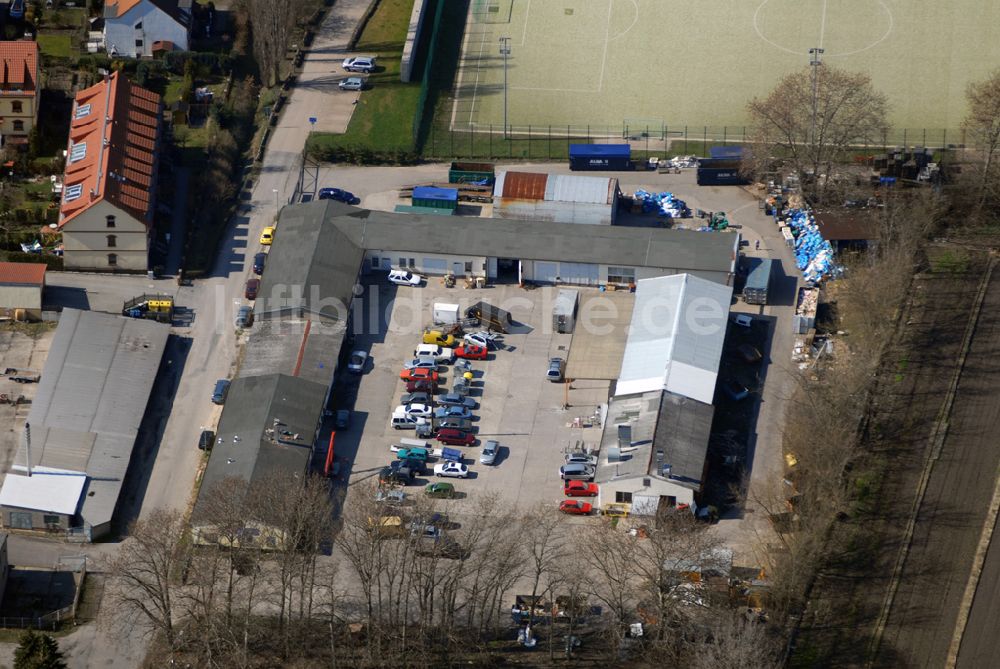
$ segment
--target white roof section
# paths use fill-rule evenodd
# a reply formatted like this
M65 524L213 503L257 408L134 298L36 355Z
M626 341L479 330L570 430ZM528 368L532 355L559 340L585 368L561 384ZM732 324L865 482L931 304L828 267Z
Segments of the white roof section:
M35 468L30 477L25 474L11 472L6 477L0 492L0 506L12 507L71 516L76 512L86 481L86 476L79 472L66 472L49 468Z
M732 288L687 274L680 274L641 280L637 284L635 302L620 374L616 388L616 395L629 395L664 390L708 404L712 403L727 324Z
M617 185L617 179L605 177L568 175L548 175L545 190L545 201L552 201L603 204L613 204Z
M89 484L79 512L82 519L92 525L101 525L111 520L138 432L169 335L169 325L97 312L65 309L62 313L27 421L30 425L33 471L43 471L47 468L86 474ZM25 440L23 436L14 463L24 468L27 457ZM42 509L47 502L47 492L39 487L35 504L21 507Z

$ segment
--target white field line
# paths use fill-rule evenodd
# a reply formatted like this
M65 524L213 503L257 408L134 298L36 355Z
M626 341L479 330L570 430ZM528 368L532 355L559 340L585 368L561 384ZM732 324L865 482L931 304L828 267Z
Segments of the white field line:
M473 95L469 115L469 124L473 125L473 117L475 110L475 106L478 90L478 85L480 76L483 53L486 41L486 37L487 31L483 30L476 70L476 79L475 79Z
M827 12L827 8L828 0L823 0L822 7L821 23L820 27L819 48L823 48L824 39L825 35L825 27Z
M597 92L601 92L603 89L603 81L607 55L610 39L610 25L614 1L615 0L609 0L609 5L608 14L606 22L606 29L604 49L602 57L600 76Z
M531 0L526 0L526 6L524 16L524 24L520 46L524 46L526 42L526 34L528 25L528 21L530 10Z

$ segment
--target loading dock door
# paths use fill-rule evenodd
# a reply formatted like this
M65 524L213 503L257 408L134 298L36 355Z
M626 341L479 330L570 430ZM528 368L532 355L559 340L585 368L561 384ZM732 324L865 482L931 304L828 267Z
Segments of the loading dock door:
M534 272L533 281L541 283L556 283L558 275L558 263L544 262L535 261L534 266Z
M447 274L447 260L438 258L422 258L422 264L423 270L428 273L434 273Z
M582 285L595 285L599 283L599 265L588 263L572 263L564 262L560 264L560 278L562 283L568 283Z

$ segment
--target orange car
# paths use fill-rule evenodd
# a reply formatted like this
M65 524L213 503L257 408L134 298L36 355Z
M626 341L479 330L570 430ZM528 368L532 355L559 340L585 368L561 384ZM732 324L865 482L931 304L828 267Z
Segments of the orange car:
M559 510L564 513L578 515L589 515L592 511L593 508L591 503L575 500L566 500L560 503Z
M416 368L414 369L405 369L401 371L400 378L405 381L427 380L437 384L438 378L438 373L437 371L424 368Z

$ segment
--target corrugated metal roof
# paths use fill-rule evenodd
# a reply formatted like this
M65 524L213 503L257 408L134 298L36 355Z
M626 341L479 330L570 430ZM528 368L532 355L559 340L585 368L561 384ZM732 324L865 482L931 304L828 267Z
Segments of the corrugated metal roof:
M517 199L540 200L545 199L546 185L549 175L540 173L530 173L514 171L501 171L497 177L494 188L495 196Z
M131 456L135 440L169 335L169 325L89 311L66 309L62 313L28 419L32 436L32 460L34 465L76 471L87 474L91 481L79 515L89 524L99 525L110 521ZM23 465L27 460L23 438L14 463Z
M258 319L253 326L240 368L239 377L261 376L278 373L295 376L327 386L331 383L336 370L339 353L346 335L346 324L342 322L311 323L304 319Z
M686 274L681 274L638 281L634 308L617 388L620 394L633 394L656 390L667 390L709 404L713 398L726 328L732 288Z
M521 171L501 171L498 175L494 188L494 196L508 199L603 204L613 205L618 187L618 179L604 177L519 172Z

